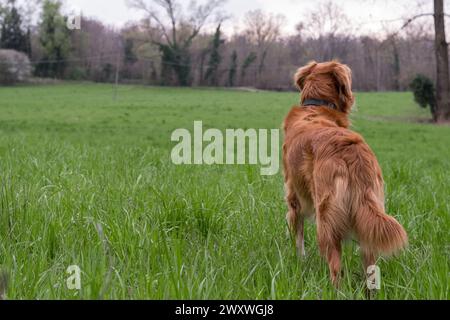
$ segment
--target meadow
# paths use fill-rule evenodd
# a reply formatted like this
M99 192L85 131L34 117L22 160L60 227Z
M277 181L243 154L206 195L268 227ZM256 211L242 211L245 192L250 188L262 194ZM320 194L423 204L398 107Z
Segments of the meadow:
M282 172L273 176L261 176L258 165L175 166L169 158L174 143L169 138L175 128L192 129L194 120L203 120L203 127L226 128L280 128L284 116L299 98L297 93L251 92L219 89L165 88L121 85L114 100L112 85L98 84L68 83L51 86L0 87L0 267L9 280L6 295L7 299L365 299L365 283L357 244L351 241L346 244L343 253L343 281L340 290L335 290L329 282L327 263L318 255L314 225L306 222L306 258L301 260L297 257L293 241L286 233ZM409 234L409 248L393 259L378 259L382 283L377 299L450 299L450 126L437 126L426 123L429 113L414 103L411 92L387 93L357 93L356 107L352 117L353 129L362 134L376 154L382 167L386 184L386 210L401 222ZM82 272L80 290L68 290L66 268L77 264Z

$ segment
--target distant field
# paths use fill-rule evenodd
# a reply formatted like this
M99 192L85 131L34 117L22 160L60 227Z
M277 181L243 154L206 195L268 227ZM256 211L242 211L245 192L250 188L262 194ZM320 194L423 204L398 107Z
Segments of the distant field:
M306 236L307 258L300 262L296 256L294 245L286 233L282 175L260 176L258 166L175 166L170 162L171 132L178 127L192 130L194 120L202 120L205 127L226 128L279 128L285 114L299 100L296 93L248 92L226 90L121 86L114 101L112 86L100 84L67 84L50 86L0 88L0 265L9 275L8 299L95 299L100 298L125 299L363 299L365 286L357 245L351 241L345 246L343 264L344 275L342 287L338 292L329 283L327 265L318 254L315 238L315 226L307 222ZM429 117L428 113L414 104L411 93L358 93L357 110L352 116L353 128L364 136L376 154L383 169L387 192L387 211L399 219L409 233L410 245L406 251L394 259L377 261L382 273L382 288L378 295L379 299L450 299L450 127L420 123ZM77 264L82 270L82 290L72 291L66 288L66 267Z

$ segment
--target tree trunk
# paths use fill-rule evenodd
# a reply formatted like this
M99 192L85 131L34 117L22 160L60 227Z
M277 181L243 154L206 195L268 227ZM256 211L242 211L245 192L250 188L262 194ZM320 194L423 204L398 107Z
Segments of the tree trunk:
M436 112L433 116L434 120L438 122L443 121L450 120L450 90L449 69L448 46L446 41L445 28L444 13L443 0L434 0L434 13L435 35L435 47L437 75L436 88Z
M393 50L393 66L392 64L394 76L394 81L393 85L395 91L400 91L400 60L399 53L396 41L395 37L392 42Z

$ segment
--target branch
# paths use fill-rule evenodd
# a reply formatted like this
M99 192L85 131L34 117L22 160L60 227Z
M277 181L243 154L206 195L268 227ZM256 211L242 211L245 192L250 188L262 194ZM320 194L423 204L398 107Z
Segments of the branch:
M135 8L146 12L150 21L153 19L161 30L164 38L166 40L170 47L177 47L177 25L183 23L181 14L179 14L178 3L176 0L149 0L151 4L147 4L145 0L128 0L128 3ZM187 21L191 28L191 33L186 37L182 37L186 40L179 39L183 46L185 48L189 47L192 41L199 33L208 19L215 10L223 4L224 0L209 0L205 5L197 5L193 1L191 7L192 13ZM171 31L164 23L163 15L167 19L171 26ZM153 6L159 7L162 11L159 16L157 10ZM221 17L223 21L226 17Z
M172 35L174 44L176 44L177 39L176 38L176 20L174 11L174 7L172 1L173 0L166 0L168 8L167 7L168 14L170 18L172 26Z
M131 0L129 2L132 7L145 11L147 13L149 20L154 20L157 24L161 30L165 39L167 40L169 44L173 44L172 43L168 35L166 28L159 17L158 16L155 11L148 7L143 0Z
M177 31L176 27L177 23L176 12L176 2L173 0L152 0L166 11L165 12L169 19L172 27L172 42L175 46L176 45L177 39Z
M421 14L418 14L406 20L399 30L398 30L387 37L386 40L387 41L393 38L394 38L404 29L410 24L417 19L422 17L429 16L433 16L434 18L434 13L425 13ZM450 17L450 14L443 13L445 17ZM391 22L401 20L399 19L395 19L390 21Z
M426 16L434 16L434 14L432 13L426 13L422 14L419 14L412 17L406 20L406 21L398 31L391 35L394 37L397 35L405 28L411 23L417 19Z
M220 0L210 0L207 4L203 5L199 5L195 10L196 10L191 19L190 19L193 26L193 30L191 34L184 43L184 47L188 47L192 41L199 33L203 27L207 20L214 11L224 3Z

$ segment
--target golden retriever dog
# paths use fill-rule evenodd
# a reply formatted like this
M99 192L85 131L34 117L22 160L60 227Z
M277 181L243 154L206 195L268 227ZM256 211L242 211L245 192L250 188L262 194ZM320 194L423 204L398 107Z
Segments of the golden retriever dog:
M288 210L287 219L290 230L296 239L296 244L300 254L305 255L304 240L304 219L309 217L315 220L317 228L317 239L320 253L328 262L331 280L335 287L339 285L341 261L341 244L346 238L353 237L359 242L364 268L374 265L379 254L390 255L404 247L407 242L407 234L397 220L385 213L384 202L384 189L381 169L373 152L360 135L350 130L348 116L354 103L354 96L351 89L351 70L347 66L336 61L318 63L313 61L298 70L295 75L295 83L301 91L301 105L292 108L283 123L284 131L283 158L286 199Z

